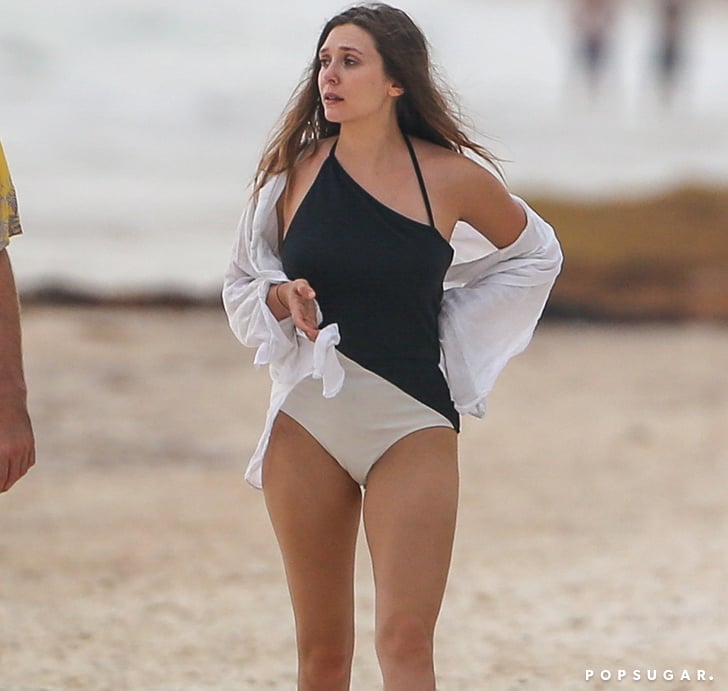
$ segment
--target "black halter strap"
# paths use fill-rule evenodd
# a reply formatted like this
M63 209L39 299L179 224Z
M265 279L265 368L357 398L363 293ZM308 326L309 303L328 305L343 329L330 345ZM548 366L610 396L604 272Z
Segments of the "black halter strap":
M422 195L426 208L430 224L435 229L435 223L429 199L424 181L418 161L412 144L409 138L405 134L405 139L410 155L418 180Z
M436 228L433 215L423 176L412 144L408 136L404 135L405 140L413 165L418 181L419 185L426 209L430 225L434 228ZM330 149L329 157L334 157L335 152L338 141L338 137Z

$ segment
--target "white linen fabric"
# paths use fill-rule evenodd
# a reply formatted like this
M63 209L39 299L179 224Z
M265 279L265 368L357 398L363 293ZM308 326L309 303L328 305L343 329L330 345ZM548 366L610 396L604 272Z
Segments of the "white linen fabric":
M526 226L513 244L497 250L474 229L462 222L457 224L451 243L455 249L455 258L446 275L439 325L441 349L441 367L446 377L458 413L484 417L486 410L486 400L498 376L510 358L523 351L530 341L562 264L562 253L552 227L518 197L512 195L526 213ZM230 263L225 275L222 296L231 329L244 346L256 348L254 363L259 366L268 365L272 382L270 400L262 435L245 473L246 480L255 487L262 488L262 463L274 420L288 394L307 375L322 381L322 396L333 397L340 391L345 376L335 348L339 341L338 325L332 323L321 330L315 342L310 342L289 318L279 322L267 306L266 299L270 285L287 281L278 252L278 225L276 204L285 187L286 175L282 174L270 179L246 208L239 224Z

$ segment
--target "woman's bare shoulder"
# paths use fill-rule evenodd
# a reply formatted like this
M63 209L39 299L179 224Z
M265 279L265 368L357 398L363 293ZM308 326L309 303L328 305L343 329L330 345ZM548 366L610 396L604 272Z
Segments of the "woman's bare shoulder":
M303 176L304 178L309 174L318 170L329 153L337 137L333 136L312 142L302 151L291 172L293 176Z
M497 177L482 164L464 154L424 140L414 139L417 154L422 166L429 171L430 175L440 179L450 181L453 185L472 184L501 184Z
M503 182L482 164L462 154L428 142L421 142L418 146L418 153L422 152L422 165L425 177L429 175L436 188L445 193L457 219L468 223L499 247L506 246L513 241L524 227L525 219L523 208L512 198Z

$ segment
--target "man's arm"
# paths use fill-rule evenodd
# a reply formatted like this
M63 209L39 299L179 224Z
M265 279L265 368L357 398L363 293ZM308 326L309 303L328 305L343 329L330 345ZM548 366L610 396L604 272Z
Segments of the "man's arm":
M35 462L35 448L32 427L27 408L27 394L23 372L19 304L9 257L6 249L1 249L0 254L0 492L5 492L19 479L24 475Z

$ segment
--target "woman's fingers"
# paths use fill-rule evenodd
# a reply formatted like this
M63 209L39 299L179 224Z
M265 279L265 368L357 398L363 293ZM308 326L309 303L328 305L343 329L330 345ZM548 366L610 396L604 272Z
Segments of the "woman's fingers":
M291 289L289 293L289 308L295 325L303 331L310 340L314 341L318 333L316 318L316 310L314 301L315 297L315 292L310 285L305 279L297 279L292 282Z
M318 331L316 321L315 308L313 307L313 303L309 302L304 308L301 314L301 324L300 326L309 339L313 341L317 337Z
M293 282L293 289L296 294L305 300L313 300L315 297L315 291L311 287L309 283L304 279L298 279Z

